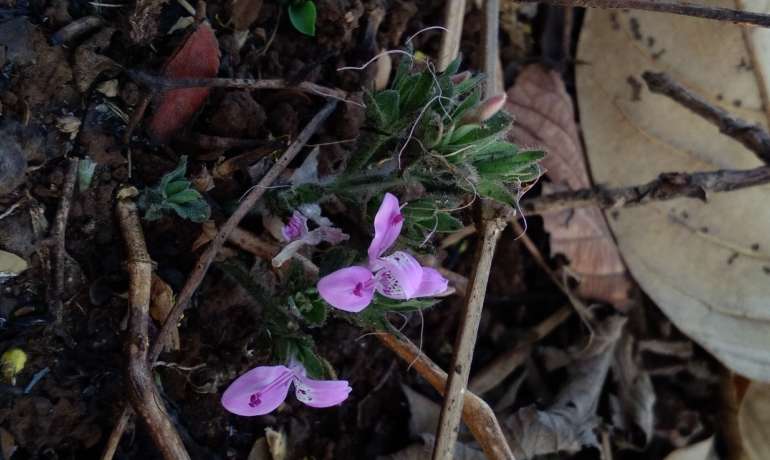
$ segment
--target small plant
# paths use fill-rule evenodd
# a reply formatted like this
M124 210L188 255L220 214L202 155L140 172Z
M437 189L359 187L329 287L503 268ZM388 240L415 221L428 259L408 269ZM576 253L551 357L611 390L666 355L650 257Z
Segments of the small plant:
M303 381L304 375L331 377L324 360L316 355L311 335L303 330L322 328L331 314L368 330L391 330L389 315L419 311L437 304L438 298L454 291L438 270L422 265L413 254L428 251L431 238L435 233L456 231L462 227L462 210L481 197L518 209L518 201L528 184L538 179L542 172L538 162L545 154L536 150L522 150L505 138L513 120L503 111L504 94L481 100L482 77L459 72L460 60L453 62L445 72L437 73L430 62L416 59L409 48L399 64L391 88L366 95L366 121L360 141L344 172L327 178L314 177L303 183L292 183L289 188L267 193L270 213L286 217L284 226L266 225L284 246L272 263L277 267L291 260L295 275L283 283L279 294L267 296L242 269L236 277L263 307L263 336L267 338L278 366L262 366L248 372L234 382L222 397L224 408L241 415L262 415L276 408L285 398L293 383L299 400L313 407L327 407L343 402L351 390L345 380ZM342 203L361 229L374 229L366 252L339 244L349 237L321 213L320 202ZM311 249L312 264L316 264L320 279L310 284L300 264L292 259L302 247L316 248L320 244L338 245L329 249Z
M290 21L296 30L308 36L315 36L316 19L317 15L316 6L313 0L291 0L287 8Z
M144 210L144 218L151 221L159 219L164 215L171 211L175 212L180 217L196 222L203 222L209 219L210 213L210 207L201 194L193 188L191 182L186 179L187 157L182 155L179 165L172 171L164 175L157 186L144 189L141 194L138 203L140 208Z

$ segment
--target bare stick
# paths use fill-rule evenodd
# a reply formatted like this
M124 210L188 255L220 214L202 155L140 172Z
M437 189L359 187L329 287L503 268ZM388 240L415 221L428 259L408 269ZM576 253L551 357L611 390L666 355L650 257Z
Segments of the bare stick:
M281 248L279 245L265 241L252 233L239 227L235 227L227 240L244 250L262 259L270 260L280 252ZM302 266L306 274L312 277L317 278L319 274L319 268L308 258L298 253L292 254L292 259L298 261Z
M553 5L608 9L632 9L675 14L729 22L745 25L751 25L765 27L770 27L770 15L766 14L716 7L712 7L684 2L673 2L657 0L516 0L523 3L541 3Z
M164 91L173 89L197 87L206 88L229 88L255 90L274 89L296 89L317 95L345 99L349 94L341 90L324 86L309 82L303 82L296 84L292 84L280 79L258 79L216 78L168 78L137 71L128 71L129 76L136 81L155 91Z
M444 71L450 63L458 56L465 12L466 0L448 0L445 5L444 27L448 30L442 35L441 45L438 58L438 71Z
M125 431L133 413L129 406L124 406L124 407L108 439L101 457L102 460L111 460L114 456L123 434Z
M673 80L667 75L663 73L644 72L642 76L651 92L667 96L717 126L722 133L740 142L747 148L755 153L764 162L770 164L770 134L758 125L749 123L744 120L734 116L728 112L711 104L699 95L689 90Z
M548 194L538 197L521 201L521 210L533 214L539 214L567 209L596 206L604 209L637 206L684 197L706 200L708 192L728 192L770 183L770 166L762 166L753 169L741 170L723 170L689 173L676 172L662 173L656 179L644 184L620 188L608 188L601 186Z
M66 229L77 178L79 158L70 158L63 185L61 199L51 234L51 242L54 248L53 257L53 288L49 293L49 302L54 318L54 331L68 342L72 341L68 334L63 329L64 308L62 298L64 294L65 284L64 274L66 262Z
M569 306L563 306L541 322L528 331L526 335L520 338L506 348L506 350L481 370L471 381L469 388L473 393L481 395L497 386L520 366L524 364L529 356L532 345L544 338L571 316L573 309Z
M116 209L119 223L125 242L128 255L128 270L130 279L129 292L129 323L126 350L128 357L127 373L128 379L128 397L134 409L143 421L158 450L165 460L184 460L190 458L180 437L170 419L155 385L147 359L149 344L148 328L149 320L149 307L151 295L152 263L147 250L138 215L137 207L131 196L119 197Z
M300 133L297 138L258 183L245 197L238 207L219 230L212 242L200 256L193 271L182 289L151 350L150 357L151 362L155 361L164 347L173 327L177 324L193 295L202 281L209 267L234 229L259 200L278 177L295 157L321 125L332 112L336 106L336 100L328 101Z
M231 233L238 225L242 219L263 195L270 185L283 171L336 107L336 101L331 100L327 103L306 126L296 139L256 186L248 193L236 210L219 230L217 234L205 251L200 256L192 272L177 299L149 353L149 360L150 364L154 363L164 348L167 341L196 290L202 281L209 267ZM121 430L119 423L113 429L111 436L120 439L125 424ZM130 412L130 407L126 407L121 415L121 419L126 416L126 411ZM110 460L111 457L103 456L103 460Z
M465 391L463 395L462 415L464 421L489 460L510 460L514 457L494 413L486 402L471 392ZM441 394L445 393L447 374L407 338L399 333L376 333L377 338L387 347L397 354L403 361L408 363L432 386Z
M500 7L499 0L487 0L484 2L483 29L482 45L484 52L485 93L487 98L498 94L503 86L498 73L499 59L499 48L498 43L499 25Z
M455 342L453 359L439 425L433 456L434 460L452 460L464 401L463 395L466 391L469 374L491 266L497 243L506 225L505 220L501 218L485 219L482 225L482 239L476 250L474 270L467 296L459 332Z

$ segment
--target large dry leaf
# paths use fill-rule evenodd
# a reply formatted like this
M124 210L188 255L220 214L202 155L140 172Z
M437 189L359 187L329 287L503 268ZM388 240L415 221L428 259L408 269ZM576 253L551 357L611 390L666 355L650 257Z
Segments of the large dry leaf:
M767 459L770 452L770 385L756 382L752 382L742 400L738 414L738 422L744 455L747 460L762 460Z
M719 133L718 129L665 97L648 92L640 76L645 70L664 71L701 96L749 121L767 125L762 95L766 93L770 48L758 46L762 37L769 37L767 29L745 30L732 24L671 15L622 10L610 11L591 10L587 14L578 48L577 89L580 114L590 165L595 181L613 186L626 186L649 181L664 171L687 171L755 167L761 162L739 143ZM769 186L710 196L707 203L692 199L680 199L647 206L609 211L608 218L624 259L635 279L676 325L732 369L755 379L770 381L770 227ZM720 0L707 3L735 8L733 1ZM765 13L770 8L759 0L751 0Z
M557 190L585 188L592 186L579 138L572 101L559 74L548 70L540 64L526 66L508 93L508 110L516 119L512 133L515 141L519 144L531 147L543 148L548 154L542 162L552 183L548 185ZM545 226L550 235L552 253L561 253L569 258L572 271L580 277L578 292L583 297L606 301L622 308L629 302L628 292L631 285L616 245L599 208L584 208L578 210L553 213L543 215Z
M716 452L714 445L714 437L713 436L692 445L675 450L665 457L665 460L719 460L719 457Z

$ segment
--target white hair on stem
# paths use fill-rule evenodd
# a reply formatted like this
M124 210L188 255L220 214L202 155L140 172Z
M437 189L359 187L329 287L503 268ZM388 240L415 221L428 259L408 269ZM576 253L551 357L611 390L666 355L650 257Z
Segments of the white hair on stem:
M441 30L448 33L448 29L442 26L429 26L418 31L409 37L405 42L405 43L409 43L417 36L425 32L432 30Z
M341 67L336 69L337 71L354 70L362 71L363 70L381 57L385 55L394 54L402 54L407 56L414 61L415 60L415 56L405 51L401 50L387 50L378 54L371 58L371 59L361 66L347 66Z

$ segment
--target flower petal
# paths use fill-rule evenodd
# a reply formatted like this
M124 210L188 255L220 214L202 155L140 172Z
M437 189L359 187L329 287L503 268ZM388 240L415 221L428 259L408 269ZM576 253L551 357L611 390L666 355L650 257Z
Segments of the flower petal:
M311 407L320 408L335 406L343 402L348 396L352 389L347 380L315 380L300 376L295 381L295 394L298 400Z
M438 271L430 267L422 266L422 276L421 281L413 297L432 297L440 294L444 292L448 289L448 280L441 275Z
M400 210L398 199L392 193L386 193L374 220L375 235L369 247L368 252L370 263L374 263L387 249L391 247L398 237L401 231L403 223L403 216Z
M225 409L234 414L245 416L252 416L263 415L273 411L286 399L289 387L294 379L294 372L285 366L260 366L249 371L237 378L227 389L222 396L221 402Z
M393 299L407 300L415 297L423 277L422 273L423 269L414 257L405 252L398 251L389 256L380 258L378 264L380 268L375 275L375 287L380 294Z
M373 275L370 270L364 267L357 266L353 266L338 270L320 279L317 285L320 296L327 302L334 307L349 312L358 312L362 310L371 303L374 293L374 286Z
M340 243L349 239L349 235L345 233L340 229L336 227L322 226L317 229L319 232L321 240L329 243L335 245Z
M295 210L293 214L282 230L282 235L285 241L290 242L301 238L308 233L307 218L301 213Z

